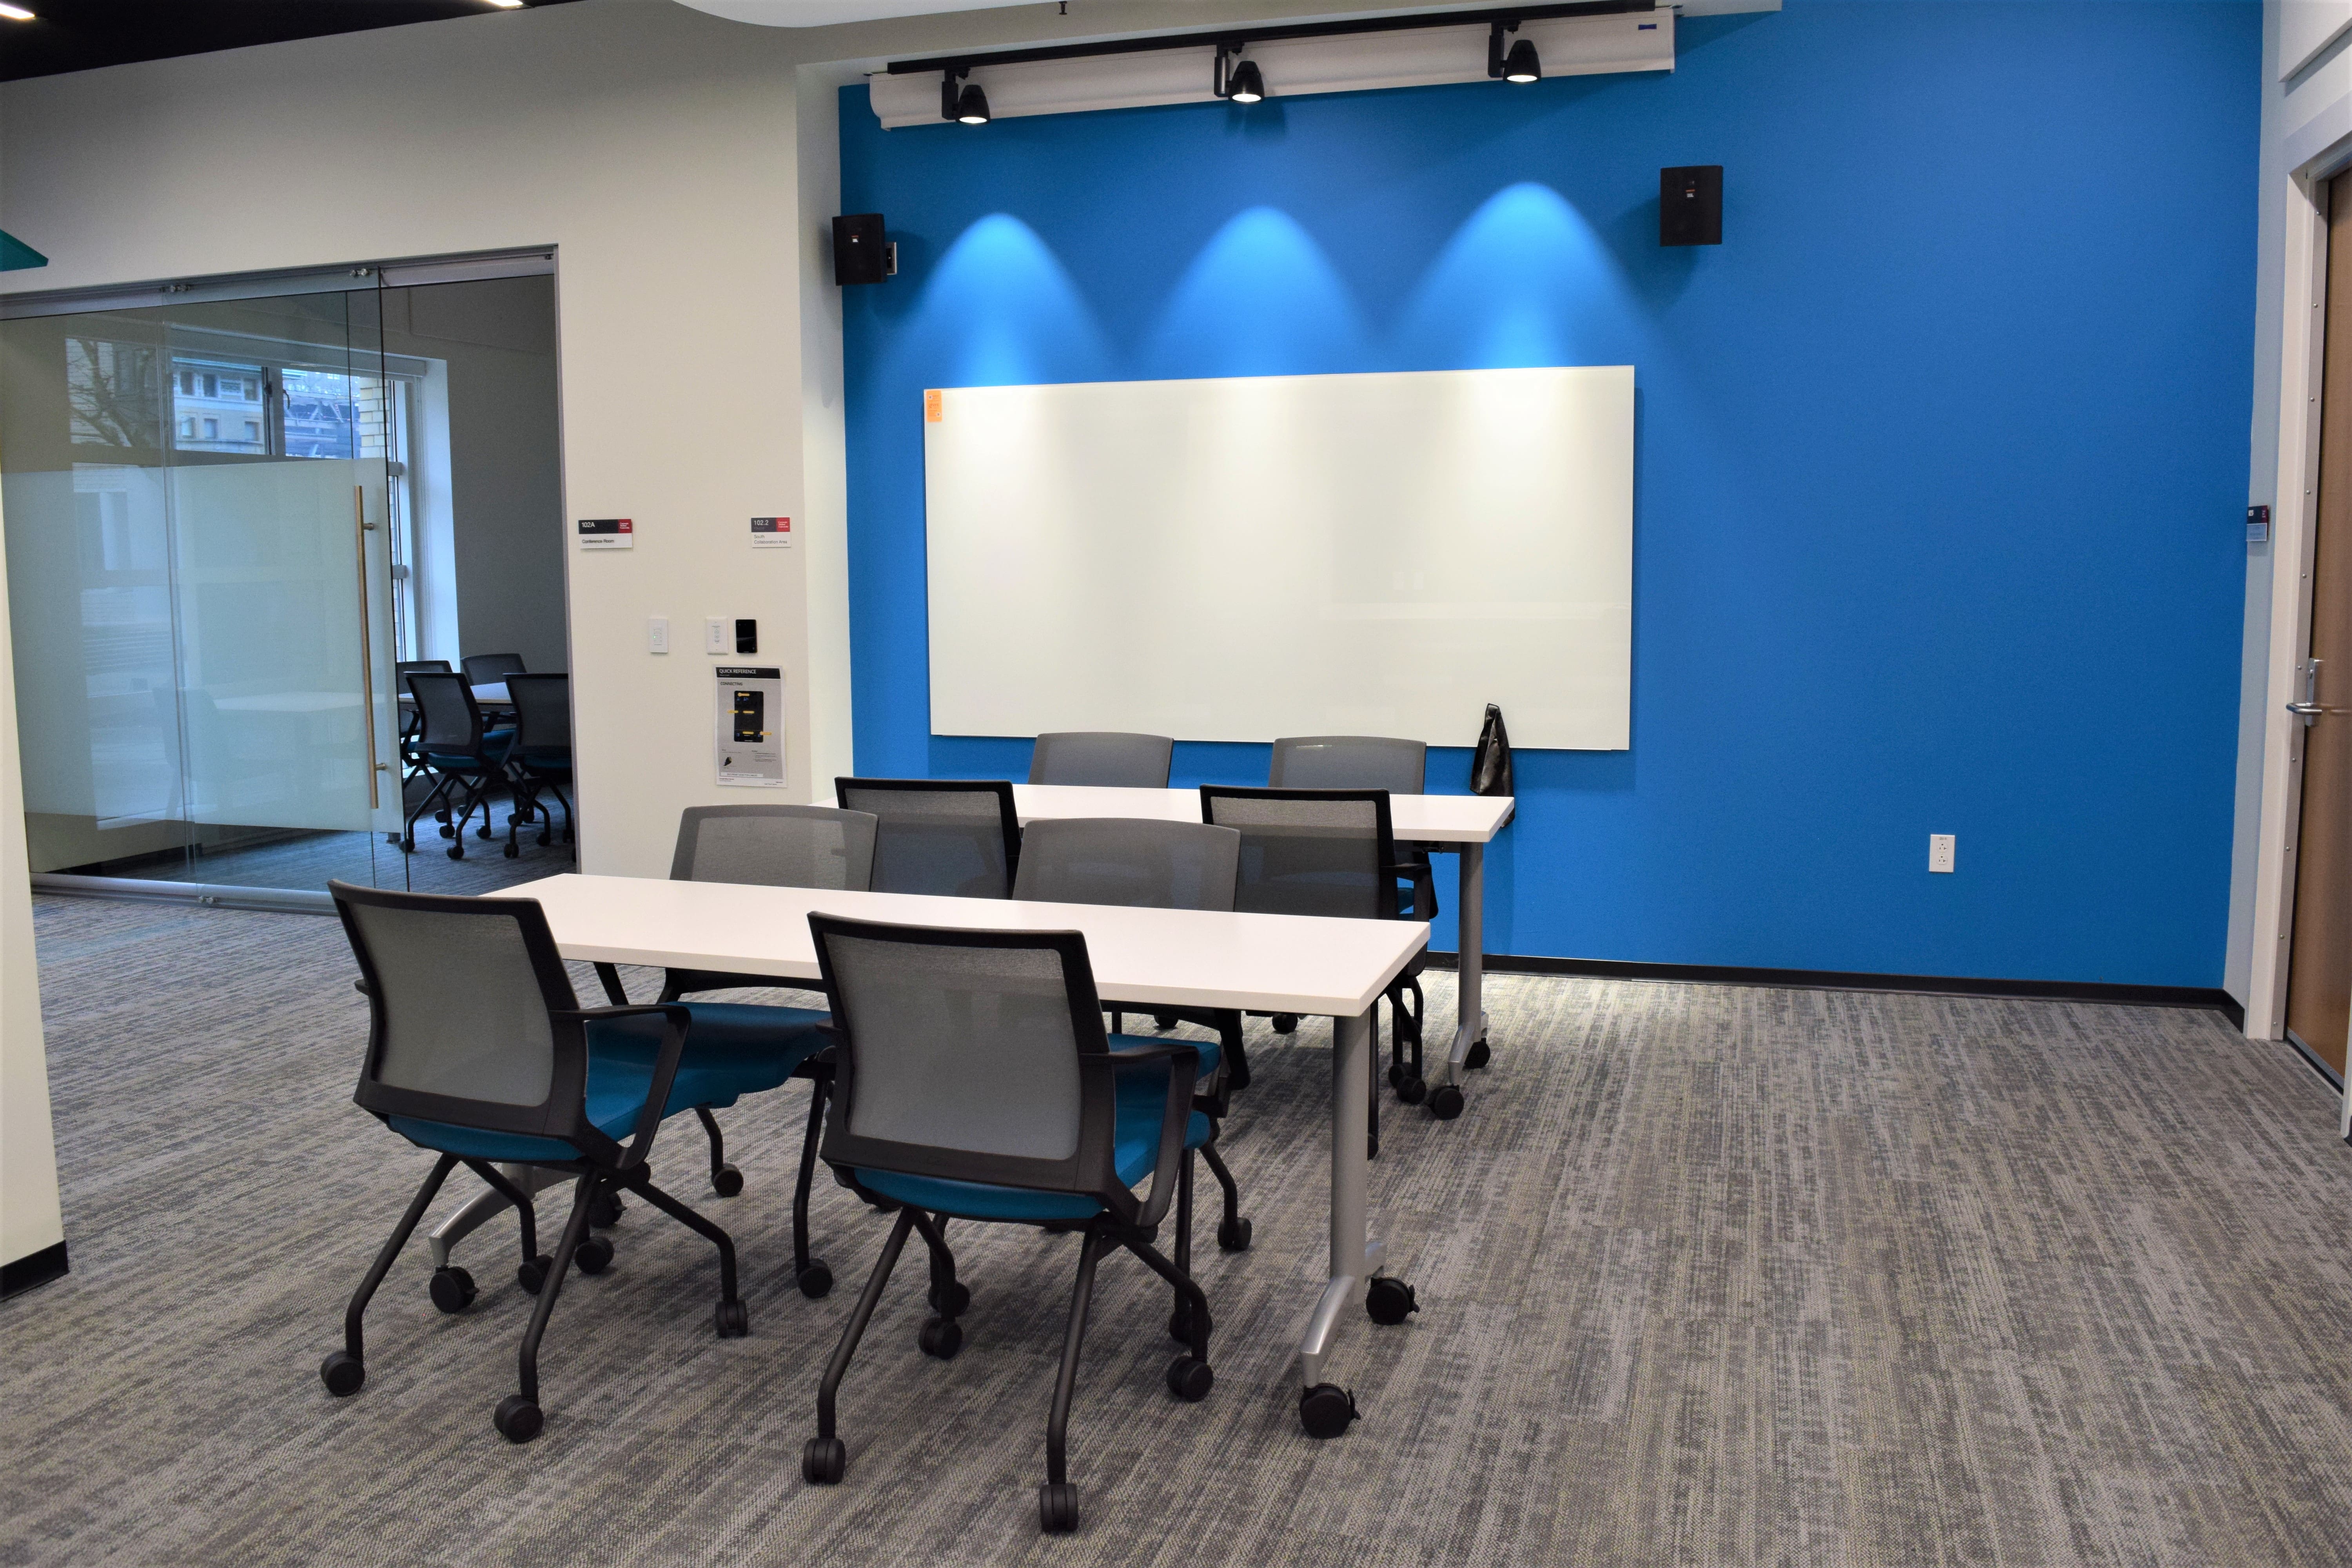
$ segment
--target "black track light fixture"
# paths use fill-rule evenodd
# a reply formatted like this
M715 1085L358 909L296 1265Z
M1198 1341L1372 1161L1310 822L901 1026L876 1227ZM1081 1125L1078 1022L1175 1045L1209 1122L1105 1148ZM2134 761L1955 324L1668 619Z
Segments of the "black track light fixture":
M1490 27L1488 60L1488 77L1522 84L1535 82L1541 79L1539 57L1531 41L1522 37L1512 43L1507 52L1504 47L1505 34L1517 31L1517 24L1496 21Z
M1244 104L1256 104L1266 96L1263 77L1255 62L1238 58L1244 43L1221 44L1216 52L1213 78L1213 94L1218 98Z
M984 91L977 83L965 83L959 91L958 83L969 75L969 66L947 68L943 73L941 98L941 118L970 125L988 124L992 117Z

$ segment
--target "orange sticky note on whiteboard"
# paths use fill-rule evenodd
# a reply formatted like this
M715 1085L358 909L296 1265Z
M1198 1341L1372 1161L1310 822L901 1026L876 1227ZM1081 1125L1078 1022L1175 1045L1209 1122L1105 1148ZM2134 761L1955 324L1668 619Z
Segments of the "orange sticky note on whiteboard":
M927 389L924 395L924 416L926 423L938 423L943 420L943 395L940 389Z

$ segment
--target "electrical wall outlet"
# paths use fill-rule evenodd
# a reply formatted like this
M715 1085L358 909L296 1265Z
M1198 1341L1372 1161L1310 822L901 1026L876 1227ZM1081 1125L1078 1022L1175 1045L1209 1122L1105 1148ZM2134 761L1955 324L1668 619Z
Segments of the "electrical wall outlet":
M706 616L706 635L705 652L714 654L725 654L733 651L733 628L731 616Z
M647 643L649 654L666 654L670 651L670 630L668 618L665 616L651 616L647 622Z
M1927 869L1936 873L1952 873L1955 868L1956 848L1956 834L1931 834Z

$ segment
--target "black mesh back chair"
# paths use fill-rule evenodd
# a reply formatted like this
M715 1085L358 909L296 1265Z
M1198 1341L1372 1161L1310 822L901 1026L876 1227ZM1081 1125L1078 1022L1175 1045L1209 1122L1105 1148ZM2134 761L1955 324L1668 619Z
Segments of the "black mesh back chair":
M1003 899L1009 897L1017 861L1020 833L1011 783L1003 781L946 781L837 777L836 805L873 816L877 823L871 887L875 891Z
M1267 784L1270 787L1297 789L1385 790L1392 795L1425 794L1426 744L1416 740L1360 736L1318 736L1277 739L1273 744ZM1412 898L1399 911L1408 918L1434 921L1437 909L1433 874L1426 850L1402 847L1397 859L1412 889Z
M1244 911L1356 919L1401 919L1397 864L1387 790L1255 789L1204 785L1202 789L1203 820L1240 830L1243 840L1234 908ZM1406 1103L1420 1103L1427 1094L1422 1077L1423 999L1418 976L1424 959L1417 954L1384 994L1391 1006L1391 1085ZM1459 1099L1443 1099L1432 1107L1448 1119L1461 1109ZM1373 1146L1377 1148L1377 1099L1373 1098Z
M493 1424L509 1440L526 1442L541 1429L537 1354L562 1282L575 1261L585 1274L600 1273L613 1257L610 1243L587 1234L595 1204L625 1188L709 1239L719 1251L720 1297L715 1321L722 1337L746 1333L749 1319L737 1292L734 1250L726 1233L651 1184L646 1159L677 1093L706 1094L716 1086L692 1083L680 1066L693 1026L693 1010L680 1004L581 1009L540 906L534 900L430 896L375 890L336 881L330 886L357 961L371 1015L369 1043L354 1100L436 1161L346 1309L344 1348L325 1359L320 1376L333 1394L355 1394L365 1379L362 1319L369 1301L451 1171L461 1163L519 1210L523 1259L518 1283L538 1298L520 1351L520 1391L499 1403ZM492 1163L546 1168L577 1176L572 1211L553 1258L539 1255L532 1200ZM436 1275L435 1299L460 1310L476 1294L469 1275L450 1268Z
M1025 900L1224 911L1233 910L1241 835L1232 828L1152 819L1080 818L1039 820L1026 828L1013 898ZM1154 1013L1155 1022L1164 1030L1181 1020L1213 1030L1218 1041L1201 1044L1202 1077L1195 1086L1194 1107L1211 1118L1213 1134L1199 1151L1221 1186L1225 1211L1217 1234L1221 1247L1234 1252L1249 1246L1251 1223L1240 1215L1238 1188L1214 1143L1233 1092L1247 1087L1249 1077L1238 1010L1181 1007ZM1111 1047L1115 1053L1150 1042L1123 1034L1122 1010L1110 1007ZM1180 1250L1178 1267L1190 1270L1189 1256Z
M869 884L876 820L863 813L787 804L692 807L683 813L671 870L671 879L862 890ZM794 1075L811 1079L810 1107L793 1205L794 1277L801 1289L811 1298L825 1295L833 1283L828 1266L811 1256L807 1214L830 1074L823 1032L831 1016L825 1011L773 1005L696 1004L706 1014L723 1014L744 1028L757 1028L773 1039L799 1042ZM666 971L661 1002L713 990L776 987L776 976L672 968ZM693 1108L708 1136L712 1188L724 1197L741 1192L744 1178L726 1159L724 1135L709 1106ZM607 989L617 992L618 973L606 973ZM694 1060L697 1045L690 1042L687 1058Z
M1207 1119L1190 1107L1200 1057L1191 1042L1163 1042L1113 1057L1082 935L1076 932L971 931L883 925L813 913L809 919L836 1027L836 1113L828 1119L823 1157L866 1201L899 1212L819 1387L818 1434L803 1450L803 1479L824 1485L843 1479L847 1452L835 1429L835 1394L911 1228L922 1230L934 1256L933 1302L940 1301L940 1216L1081 1231L1083 1238L1066 1342L1047 1427L1047 1480L1040 1489L1041 1524L1048 1532L1075 1529L1079 1510L1066 1464L1066 1429L1097 1260L1112 1247L1126 1247L1175 1289L1190 1348L1167 1369L1166 1382L1178 1397L1196 1401L1211 1391L1209 1307L1197 1284L1152 1245L1173 1195L1180 1239L1190 1224L1190 1150L1208 1137ZM950 1357L962 1341L952 1311L929 1317L918 1342L929 1355ZM1132 1190L1150 1177L1148 1198Z
M508 858L519 856L518 826L533 819L541 823L536 843L545 847L553 841L553 820L543 801L550 796L563 808L562 841L568 846L575 842L572 809L566 792L573 774L569 677L562 673L532 674L516 672L506 679L514 710L516 735L505 763L513 796L505 850Z
M1041 734L1035 740L1028 784L1038 784L1166 788L1170 779L1172 740L1167 737L1119 732L1059 732Z
M421 715L407 690L406 677L413 673L450 673L451 666L446 659L399 661L395 663L395 687L400 698L401 714L400 747L403 763L403 783L418 776L423 771L422 759L411 743L421 727Z
M478 808L483 818L477 834L484 839L491 837L491 800L515 735L512 727L488 729L466 679L445 672L417 671L405 678L418 713L418 732L413 742L432 786L405 815L402 843L404 851L414 852L415 822L429 811L443 818L439 831L453 841L447 852L451 858L464 858L463 830Z
M525 671L526 664L520 656L511 653L461 655L462 668L468 686L478 686L503 682L509 675Z

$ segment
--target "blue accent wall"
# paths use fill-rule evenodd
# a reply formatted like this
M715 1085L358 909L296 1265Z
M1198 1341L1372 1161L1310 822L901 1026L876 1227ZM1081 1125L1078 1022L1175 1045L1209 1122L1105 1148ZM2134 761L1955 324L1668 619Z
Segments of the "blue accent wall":
M1518 820L1489 855L1489 951L1639 961L2207 986L2222 979L2242 600L2254 287L2261 11L2255 4L1791 4L1784 13L1685 21L1676 71L1445 87L880 131L860 86L841 94L844 210L886 213L900 275L845 294L856 766L877 774L1025 777L1029 743L929 733L920 393L926 386L1631 362L1638 386L1632 749L1517 754ZM1726 165L1725 245L1666 250L1656 244L1658 168L1703 162ZM1265 747L1183 744L1176 782L1264 782ZM1432 788L1464 788L1467 752L1432 752ZM1928 834L1958 835L1957 874L1927 871ZM1265 658L1305 630L1265 626Z

